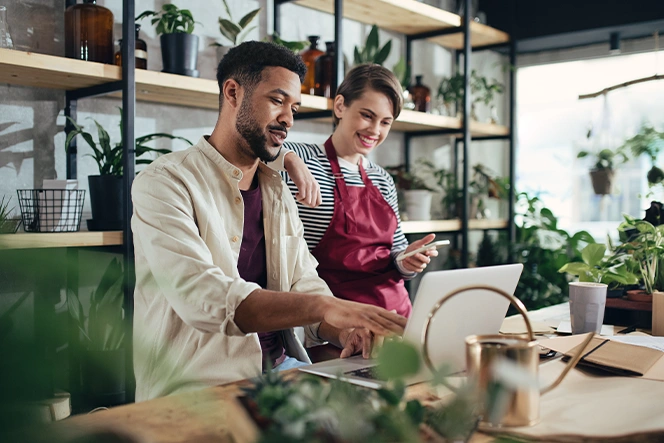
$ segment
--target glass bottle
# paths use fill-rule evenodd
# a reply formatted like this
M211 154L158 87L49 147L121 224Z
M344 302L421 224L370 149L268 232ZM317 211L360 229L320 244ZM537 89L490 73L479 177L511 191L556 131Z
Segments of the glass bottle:
M430 88L422 84L422 75L415 76L416 80L416 84L409 87L409 92L411 93L413 100L415 104L415 110L422 112L430 112L431 104L431 97Z
M308 49L304 50L300 55L307 68L307 72L301 87L301 93L315 95L315 62L318 57L325 53L317 48L320 37L318 36L308 36L308 40L310 41L310 45Z
M135 40L135 69L147 69L147 45L145 41L139 38L139 33L141 26L140 24L135 24L135 31L136 35ZM122 39L120 39L119 42L120 49L115 53L115 64L118 66L122 66Z
M13 49L13 42L10 35L9 30L9 26L7 22L7 10L5 6L0 6L0 48Z
M113 15L110 10L96 4L96 0L84 0L84 3L70 6L65 10L65 53L67 57L83 60L112 64L114 57L113 32Z
M335 41L326 42L326 52L315 60L315 95L322 96L328 98L334 98L336 94L336 86L337 88L336 75L334 66L335 52Z

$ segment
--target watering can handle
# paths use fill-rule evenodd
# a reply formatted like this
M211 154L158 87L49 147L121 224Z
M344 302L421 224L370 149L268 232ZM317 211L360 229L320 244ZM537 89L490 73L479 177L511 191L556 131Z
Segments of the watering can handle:
M535 339L531 324L527 315L527 310L524 304L516 297L498 288L486 285L472 285L457 289L445 295L436 303L427 316L422 333L421 341L423 352L423 356L425 363L432 372L435 373L435 368L430 358L428 350L430 328L432 319L445 302L458 294L472 290L485 290L493 292L507 298L510 302L519 312L524 319L526 326L529 340L534 341ZM585 349L595 335L594 333L589 333L582 345L579 352L569 361L564 369L555 381L548 387L541 389L542 394L546 393L558 386L573 367L576 365L583 355ZM458 392L456 388L448 383L443 378L442 384L454 392Z

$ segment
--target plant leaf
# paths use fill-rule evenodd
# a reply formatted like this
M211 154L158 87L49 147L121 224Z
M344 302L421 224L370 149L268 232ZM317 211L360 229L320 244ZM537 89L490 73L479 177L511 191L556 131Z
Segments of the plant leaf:
M585 263L577 262L572 262L566 264L559 269L558 272L563 273L568 273L572 275L579 276L586 274L590 270L589 266Z
M393 379L400 378L417 373L420 367L420 360L417 349L409 343L394 341L386 341L378 356L378 369L381 375L388 379Z
M221 33L235 45L236 43L236 39L237 35L241 32L241 29L234 23L226 19L219 18L219 28Z
M606 246L600 243L596 243L587 245L582 251L582 257L583 261L591 267L598 265L604 257L606 250Z
M383 64L389 55L391 50L391 40L389 40L383 47L375 56L373 62L380 65L384 65Z
M258 14L260 12L261 8L259 8L255 10L250 12L243 17L242 18L239 22L239 27L244 29Z
M378 50L379 44L378 27L374 24L371 29L366 41L365 47L367 52L374 53Z

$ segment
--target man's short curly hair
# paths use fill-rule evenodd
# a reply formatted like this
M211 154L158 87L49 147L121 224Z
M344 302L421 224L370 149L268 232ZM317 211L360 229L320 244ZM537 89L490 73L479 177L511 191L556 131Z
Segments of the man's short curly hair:
M232 48L221 60L217 69L217 79L220 91L220 108L223 102L223 85L225 81L232 78L242 86L250 91L261 81L263 70L268 67L283 67L297 74L302 82L306 73L306 67L301 58L289 49L270 42L249 41Z

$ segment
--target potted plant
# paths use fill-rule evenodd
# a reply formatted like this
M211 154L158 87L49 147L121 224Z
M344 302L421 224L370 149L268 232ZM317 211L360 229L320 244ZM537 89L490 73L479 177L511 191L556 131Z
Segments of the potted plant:
M97 121L93 120L97 128L98 136L98 145L90 134L73 119L67 117L74 129L66 135L65 147L68 149L72 141L77 135L81 135L93 151L93 154L87 154L95 159L99 169L99 175L92 175L88 176L92 215L92 219L88 221L88 228L93 231L104 230L121 230L123 226L124 215L123 211L124 191L122 186L123 166L123 146L121 141L112 146L109 134ZM182 140L191 145L190 141L185 138L164 133L153 133L136 138L135 153L137 164L148 164L153 160L143 157L148 153L164 154L171 151L167 149L159 149L150 147L146 144L158 138L177 139ZM120 108L120 130L122 135L122 112Z
M615 150L605 148L595 153L594 166L590 171L590 175L593 188L596 195L606 195L611 194L613 179L615 172L615 167L620 164L628 162L624 147L621 146ZM582 150L577 154L577 158L584 158L592 154L588 151Z
M628 300L651 302L653 293L664 288L662 280L662 274L664 270L660 269L660 265L664 260L664 225L655 226L646 220L637 220L630 216L624 215L625 220L618 227L621 238L624 242L622 249L631 255L633 262L633 267L640 276L644 289L642 290L627 291Z
M444 77L442 78L437 90L437 98L438 104L435 108L439 114L453 117L457 115L455 108L463 97L464 83L464 79L462 74L457 73L450 77Z
M13 217L12 214L14 210L14 207L10 207L11 197L8 198L4 196L0 200L0 234L15 233L17 230L21 222L21 218Z
M373 25L367 37L364 47L361 48L357 46L354 47L354 64L357 65L367 63L377 64L382 65L390 54L392 42L390 39L381 47L379 43L378 29L377 25Z
M232 44L229 46L225 46L217 42L212 43L211 46L215 46L217 51L217 63L219 63L225 54L233 47L243 42L251 30L255 29L255 26L249 27L262 8L258 8L248 13L241 18L239 22L234 22L228 5L226 0L222 0L228 18L219 17L218 21L219 25L219 32Z
M496 108L493 102L497 94L502 94L504 90L504 86L500 83L496 81L489 81L485 76L480 76L474 69L471 73L471 91L476 94L476 95L472 103L474 108L475 103L483 103L489 108L490 112L489 123L496 124L498 123ZM473 112L474 119L478 120L475 112Z
M664 171L655 165L660 152L664 149L664 133L657 131L651 124L643 124L638 133L626 141L621 147L623 149L630 149L635 158L645 155L650 158L651 168L647 174L647 178L649 186L660 184L664 181Z
M124 347L125 333L123 302L124 297L123 270L119 260L115 257L105 270L99 284L90 297L90 305L87 316L78 295L70 290L67 299L68 310L79 332L83 352L81 356L81 385L85 390L85 395L90 407L119 405L125 402L125 351Z
M385 168L392 177L397 188L402 191L405 203L407 218L409 220L430 220L431 216L431 211L432 189L427 185L423 179L416 174L407 171L405 165L399 165Z
M633 285L638 283L638 277L628 269L627 262L629 256L621 249L614 250L612 254L606 255L606 245L598 243L589 243L581 252L582 262L568 262L557 271L579 277L579 281L584 282L604 283L609 285L609 289L621 286Z
M160 37L163 67L162 72L170 73L195 77L200 77L197 68L198 48L199 40L198 36L192 34L195 22L191 13L188 9L180 9L172 4L164 4L161 11L153 11L147 10L141 13L136 19L137 21L147 17L153 17L151 23L156 26L156 32Z
M477 164L472 167L473 173L472 180L469 184L469 191L471 195L471 201L474 206L473 198L477 198L477 209L476 218L487 218L488 212L484 201L484 197L499 199L505 199L508 195L509 183L507 179L496 177L488 168L481 164Z

